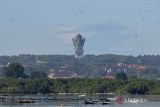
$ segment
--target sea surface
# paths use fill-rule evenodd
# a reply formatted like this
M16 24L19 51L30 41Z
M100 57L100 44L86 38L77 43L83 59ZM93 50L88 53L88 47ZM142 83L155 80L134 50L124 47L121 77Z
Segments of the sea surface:
M0 107L160 107L160 102L148 102L136 104L131 104L127 103L121 104L114 103L109 105L96 104L92 105L87 105L81 102L77 101L68 102L60 101L55 102L57 101L53 102L38 102L27 104L12 103L10 102L2 102L0 103Z

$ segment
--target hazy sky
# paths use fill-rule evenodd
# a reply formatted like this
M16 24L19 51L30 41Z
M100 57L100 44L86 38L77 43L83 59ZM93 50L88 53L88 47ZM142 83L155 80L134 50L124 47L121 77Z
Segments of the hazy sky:
M74 54L71 38L79 33L83 35L86 39L86 41L84 49L86 54L120 54L129 55L160 54L160 0L0 0L0 55L7 55L30 54Z

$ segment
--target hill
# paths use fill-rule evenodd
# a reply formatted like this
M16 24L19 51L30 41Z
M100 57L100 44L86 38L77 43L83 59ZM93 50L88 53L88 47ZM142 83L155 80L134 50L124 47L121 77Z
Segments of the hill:
M73 73L75 77L99 78L115 75L118 72L124 72L129 76L136 76L140 78L155 79L159 79L160 75L160 56L158 55L147 55L134 57L134 56L115 55L111 54L101 55L94 56L96 55L87 55L85 56L81 59L75 59L73 55L30 55L26 54L28 55L8 56L0 56L0 70L9 63L17 62L18 63L22 64L25 69L25 73L29 74L34 71L38 71L45 72L49 74L53 73L59 75L63 74L64 76L73 75ZM1 76L1 71L0 74Z

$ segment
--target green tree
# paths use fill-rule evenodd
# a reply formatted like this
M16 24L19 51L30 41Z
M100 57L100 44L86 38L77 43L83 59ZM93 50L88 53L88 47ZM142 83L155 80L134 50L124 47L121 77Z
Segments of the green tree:
M43 72L33 71L32 73L31 71L30 78L34 79L35 78L47 78L47 73Z
M117 73L116 75L116 79L119 80L126 80L127 78L127 77L126 73L120 72L122 73Z
M140 95L145 94L148 92L149 88L150 85L145 83L142 81L143 82L139 81L134 81L132 82L128 84L127 83L125 89L127 93L134 94L142 94Z
M6 67L3 68L3 72L4 76L11 78L22 78L26 77L25 73L24 72L24 67L22 66L18 63L12 63L10 64Z

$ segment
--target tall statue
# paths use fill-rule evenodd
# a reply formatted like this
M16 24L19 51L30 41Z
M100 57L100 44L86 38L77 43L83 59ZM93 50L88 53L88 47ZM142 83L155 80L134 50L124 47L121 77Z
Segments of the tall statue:
M84 38L79 34L74 38L72 38L73 43L75 51L75 57L79 59L83 57L83 52L84 54L83 47L85 42L85 38Z

